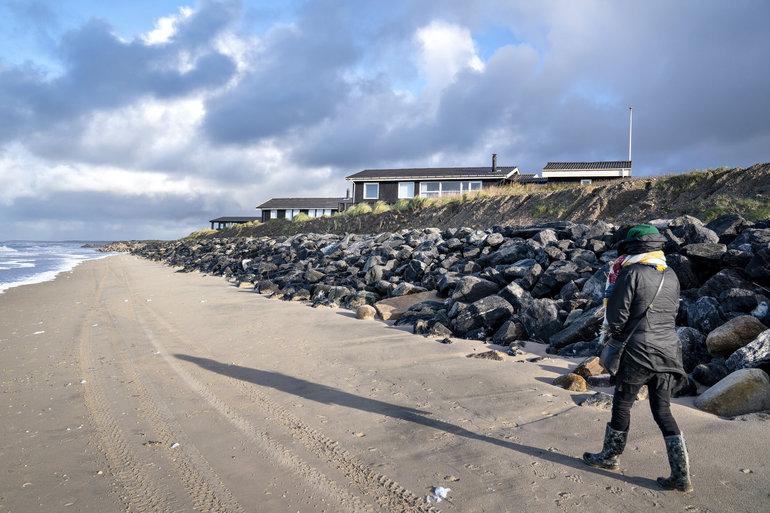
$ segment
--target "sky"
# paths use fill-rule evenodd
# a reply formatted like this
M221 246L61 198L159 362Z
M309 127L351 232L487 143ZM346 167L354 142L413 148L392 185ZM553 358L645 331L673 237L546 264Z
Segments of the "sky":
M620 1L601 0L388 0L218 0L105 2L98 0L0 0L0 240L101 240L180 237L221 215L256 215L255 206L271 197L346 195L345 176L369 167L486 166L495 152L500 165L516 165L524 172L538 172L548 160L619 160L627 158L628 106L634 106L634 175L649 175L770 161L770 4L765 0Z

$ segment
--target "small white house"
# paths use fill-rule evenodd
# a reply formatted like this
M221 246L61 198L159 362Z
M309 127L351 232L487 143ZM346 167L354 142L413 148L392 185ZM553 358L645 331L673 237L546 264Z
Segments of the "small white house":
M589 184L596 180L602 180L626 178L632 175L632 161L603 161L601 162L548 162L542 171L541 176L550 183L555 182L579 182L582 184Z

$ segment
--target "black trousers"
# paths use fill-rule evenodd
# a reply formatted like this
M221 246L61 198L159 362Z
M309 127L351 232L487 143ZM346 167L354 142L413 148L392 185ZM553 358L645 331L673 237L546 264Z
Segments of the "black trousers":
M646 384L649 391L649 401L652 414L664 437L677 435L681 433L677 424L670 411L670 399L675 377L668 373L647 372L635 372L631 378L622 379L616 386L614 394L610 427L617 431L628 431L630 424L630 411L640 389Z

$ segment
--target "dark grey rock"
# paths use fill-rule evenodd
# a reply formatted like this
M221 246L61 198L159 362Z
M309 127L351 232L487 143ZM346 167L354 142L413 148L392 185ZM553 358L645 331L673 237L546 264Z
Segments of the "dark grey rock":
M731 372L743 368L765 368L770 366L770 328L759 334L753 341L734 352L726 361L726 366Z
M677 333L682 349L683 362L685 371L689 373L698 365L707 363L711 360L711 356L708 352L706 344L706 336L695 328L687 327L678 327Z
M720 241L724 242L728 239L732 240L738 235L743 228L751 224L738 214L732 213L734 214L725 214L713 220L706 224L706 227L712 230L720 237Z
M555 301L545 298L540 299L534 299L523 303L518 315L519 319L524 327L529 339L544 342L561 329L561 324L558 319L558 309Z
M552 335L548 340L550 346L555 349L560 349L575 342L595 339L604 317L604 306L597 306L581 314L562 330Z
M709 387L715 384L728 375L730 371L725 364L725 360L721 358L715 358L707 364L700 364L696 366L691 375L696 381L702 385Z
M613 396L609 394L601 392L596 392L582 400L579 404L581 406L591 407L595 407L604 410L611 410L613 400Z
M570 344L557 351L558 356L573 357L580 357L599 356L603 346L596 340L592 341L583 341ZM553 350L550 347L549 350Z
M542 266L534 259L524 259L507 266L499 266L497 267L509 282L514 280L525 289L530 290L534 285L542 272Z
M566 261L558 261L552 263L539 278L532 291L533 297L543 297L555 294L565 284L572 280L578 278L577 266L574 262Z
M499 291L498 295L506 300L517 310L521 308L523 304L531 300L532 298L528 292L516 282L512 282L507 286Z
M512 305L507 301L500 297L495 295L491 295L478 300L472 303L464 310L452 320L452 331L459 336L463 336L476 329L483 328L487 331L493 332L499 328L504 322L510 318L514 311Z
M763 284L770 284L770 242L763 247L755 249L754 255L749 262L746 268L747 275Z
M743 289L753 289L753 285L743 277L739 271L735 269L723 269L718 272L707 280L699 290L699 295L717 297L723 292L728 289L736 288Z
M500 290L500 286L493 282L472 276L464 276L458 280L458 283L451 297L455 300L469 303L496 293Z
M692 265L688 257L678 254L670 254L666 256L667 264L674 270L680 283L681 290L685 290L698 287L700 286L700 281L693 270Z
M688 326L694 328L703 333L708 334L722 324L723 322L719 309L719 303L715 298L706 296L701 298L687 306L687 318Z
M499 345L507 346L516 341L521 340L525 337L525 331L520 322L510 319L504 322L491 338L490 342Z

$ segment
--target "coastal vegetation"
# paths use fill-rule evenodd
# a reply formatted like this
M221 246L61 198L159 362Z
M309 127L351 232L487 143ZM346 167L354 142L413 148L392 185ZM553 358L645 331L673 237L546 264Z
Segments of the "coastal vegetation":
M758 164L747 168L720 168L695 172L594 183L589 185L559 184L516 184L453 196L402 199L391 205L359 203L334 216L312 219L302 223L283 222L276 220L250 227L233 228L220 231L217 235L226 236L249 235L286 235L303 232L334 233L370 233L407 228L467 226L474 227L526 224L545 219L563 219L578 222L586 222L600 219L612 223L629 223L644 219L669 218L687 214L709 221L724 214L735 213L750 221L770 218L770 164Z

